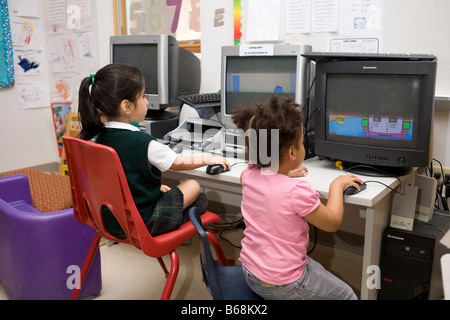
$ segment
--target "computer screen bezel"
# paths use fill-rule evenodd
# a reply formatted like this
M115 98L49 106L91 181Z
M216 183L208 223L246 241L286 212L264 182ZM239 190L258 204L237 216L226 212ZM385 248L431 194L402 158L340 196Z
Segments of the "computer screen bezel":
M307 45L265 45L270 47L269 52L266 56L292 56L297 57L296 72L296 86L294 99L296 103L303 107L306 101L307 87L309 83L309 71L310 61L300 55L303 53L311 51L311 46ZM228 129L236 129L236 127L232 120L232 113L227 113L226 102L227 104L226 95L227 65L229 57L235 57L239 56L249 59L259 55L254 55L250 54L243 56L243 53L247 47L251 47L251 45L246 46L226 46L222 47L221 58L221 108L220 115L222 124Z
M359 60L351 61L342 61L317 61L315 71L315 95L313 112L315 119L314 130L315 137L314 146L316 155L336 160L347 161L352 163L386 167L417 167L429 165L432 154L432 143L434 108L434 101L437 61L363 61ZM327 140L326 134L327 130L327 104L326 100L327 78L329 74L354 74L371 76L375 74L382 75L420 75L419 108L417 118L420 122L415 124L415 129L420 131L414 148L401 148L397 146L387 146L379 147L375 146L340 142Z
M146 91L146 97L149 102L148 105L148 109L153 110L151 109L157 110L165 108L170 103L169 80L170 73L169 72L170 57L169 50L169 45L179 47L176 39L169 35L159 34L161 35L138 35L116 36L110 37L110 59L111 63L119 62L131 64L139 68L138 63L132 63L129 61L114 61L114 50L115 46L124 45L134 45L138 44L143 45L157 45L157 68L158 90L157 94L152 94Z

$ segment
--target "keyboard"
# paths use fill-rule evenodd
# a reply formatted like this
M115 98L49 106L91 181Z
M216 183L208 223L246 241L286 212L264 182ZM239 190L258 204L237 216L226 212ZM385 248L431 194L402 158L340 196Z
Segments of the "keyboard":
M178 97L182 102L191 106L192 107L196 108L200 108L217 107L221 105L221 99L220 92L215 92L217 93L205 93L182 95Z
M302 56L309 59L318 61L337 60L354 60L358 59L363 60L390 60L395 61L426 60L431 61L436 59L436 56L432 54L415 54L393 53L363 53L341 52L310 52L302 54Z

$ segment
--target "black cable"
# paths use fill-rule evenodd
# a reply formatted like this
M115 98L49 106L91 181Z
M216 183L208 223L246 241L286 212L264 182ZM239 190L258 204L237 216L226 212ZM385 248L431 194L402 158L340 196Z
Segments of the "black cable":
M372 166L366 165L355 165L351 167L346 169L346 173L351 173L350 169L351 170L355 168L366 168L377 171L385 175L385 176L389 176L395 178L399 181L400 186L400 190L404 189L402 188L403 184L399 177L395 175L385 171ZM377 183L381 184L395 192L401 195L404 195L405 190L402 191L404 192L400 192L394 189L382 182L374 180L364 181L366 182Z
M308 255L313 252L316 246L317 242L317 227L313 226L314 228L314 234L315 232L313 246L307 253L307 255Z

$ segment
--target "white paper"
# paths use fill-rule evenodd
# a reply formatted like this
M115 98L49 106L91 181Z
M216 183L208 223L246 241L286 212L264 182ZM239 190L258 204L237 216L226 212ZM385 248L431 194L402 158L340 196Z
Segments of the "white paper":
M239 55L242 56L273 56L274 48L273 44L258 44L254 45L240 45L239 48Z
M90 32L86 33L80 33L78 37L78 44L79 52L78 52L80 67L84 70L94 70L98 67L97 58L97 49L96 51L97 46L94 34L95 33Z
M10 1L10 8L12 15L28 17L39 17L39 10L38 10L40 2L35 0L18 0L14 1Z
M328 41L328 52L348 52L371 53L377 53L381 52L382 42L382 36L376 37L359 38L347 37L329 37L327 43Z
M18 105L22 108L33 108L48 107L50 106L49 95L49 89L47 83L33 82L17 82L16 86L18 94Z
M336 32L338 27L338 0L312 0L312 32Z
M45 5L44 7L45 11L45 15L46 27L49 35L58 34L62 32L67 29L66 24L66 4L65 0L45 0Z
M339 14L339 34L349 36L359 36L382 35L383 16L384 0L347 0L345 1L340 1Z
M47 53L52 72L73 72L77 71L78 67L77 60L77 51L78 53L77 45L75 37L69 36L60 36L56 37L52 37L47 40Z
M28 47L42 47L42 37L44 32L42 23L30 19L24 20L26 19L13 18L11 22L11 27L13 46L15 47L19 46Z
M59 74L54 74L53 78L54 82L53 87L53 101L58 102L69 102L73 100L74 82L75 84L74 78L71 76Z
M311 12L312 0L287 0L286 7L286 33L311 33Z
M250 0L248 6L248 11L246 31L245 37L247 41L281 41L283 38L281 25L283 21L281 13L283 4L282 0Z
M38 49L13 49L14 57L14 70L16 75L25 75L29 76L45 74L46 70L46 59L44 54L42 50Z

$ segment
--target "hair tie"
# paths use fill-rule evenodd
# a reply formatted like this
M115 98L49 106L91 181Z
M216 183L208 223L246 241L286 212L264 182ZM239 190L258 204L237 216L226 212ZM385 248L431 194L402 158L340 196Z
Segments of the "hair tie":
M92 80L92 85L94 85L95 80L94 73L91 73L90 76Z

